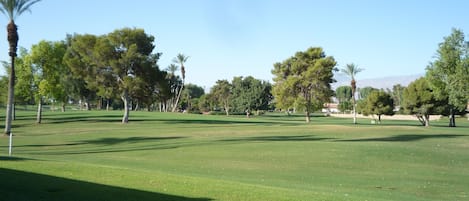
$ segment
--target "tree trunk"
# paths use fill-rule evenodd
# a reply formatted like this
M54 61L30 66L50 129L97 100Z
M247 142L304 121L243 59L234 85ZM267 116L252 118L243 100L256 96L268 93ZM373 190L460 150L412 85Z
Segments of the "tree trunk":
M15 77L15 73L14 62L15 58L13 55L11 58L11 66L9 79L8 92L8 96L6 112L5 128L4 133L6 135L10 135L11 131L11 127L13 116L14 104L14 95Z
M61 107L61 111L64 112L66 111L65 104L66 103L62 103Z
M423 126L428 127L429 127L429 116L427 113L425 116L424 114L424 119L425 125Z
M124 115L122 121L123 125L124 124L128 123L129 115L129 108L128 101L129 103L128 93L126 92L125 91L122 97L121 97L124 103Z
M107 98L106 105L106 111L109 111L110 104L110 100L108 99Z
M456 127L455 118L455 116L453 108L451 108L450 111L450 118L449 127Z
M381 124L381 114L378 114L378 124Z
M353 78L351 82L352 92L352 96L353 112L353 123L356 124L357 124L356 115L356 102L355 98L356 86L356 82Z
M180 96L184 87L184 81L181 87L177 97L176 100L175 104L172 110L172 112L175 112L178 107L179 99L180 101Z
M39 98L39 100L37 112L37 118L36 123L40 124L42 121L42 98Z
M225 109L224 107L226 115L227 116L229 116L229 107L225 105Z
M139 103L138 100L134 109L134 111L138 111L139 109Z
M425 126L426 124L425 120L423 116L424 115L416 115L416 116L421 124L423 125L421 126Z
M85 108L88 112L89 111L91 110L90 102L88 98L86 99Z
M306 114L306 123L310 123L310 113L309 109L307 109Z
M5 129L4 133L7 135L11 135L11 126L13 117L12 115L14 108L14 97L15 75L15 59L17 55L16 53L18 41L19 39L17 29L17 27L12 18L11 20L7 26L7 31L8 35L7 37L9 44L9 55L11 58L11 65L9 81L8 90L8 96L6 113L5 124Z
M353 108L353 123L356 124L357 124L356 111L356 103L355 96L355 92L354 90L352 94Z

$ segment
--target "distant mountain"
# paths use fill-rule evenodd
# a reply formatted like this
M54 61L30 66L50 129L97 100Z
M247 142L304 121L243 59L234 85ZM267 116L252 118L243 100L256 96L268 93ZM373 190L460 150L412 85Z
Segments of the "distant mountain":
M418 74L416 75L396 76L392 76L379 78L369 79L357 80L357 88L361 88L369 86L375 88L381 89L385 89L387 88L392 89L393 86L397 84L402 84L400 85L406 86L412 82L413 81L419 78L425 76L422 74ZM337 74L333 77L338 81L336 83L332 84L332 88L335 89L340 86L349 85L350 85L350 78L347 76L343 74Z

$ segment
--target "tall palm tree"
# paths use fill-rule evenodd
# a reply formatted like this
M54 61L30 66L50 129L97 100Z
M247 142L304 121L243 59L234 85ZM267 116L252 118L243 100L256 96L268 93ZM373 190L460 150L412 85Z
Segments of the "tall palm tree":
M34 4L41 0L0 0L0 11L7 16L10 21L7 27L8 38L9 46L9 55L11 58L11 66L9 79L8 94L7 108L6 115L5 129L4 133L9 136L11 132L12 113L13 109L14 98L15 64L15 59L17 55L17 46L19 38L17 30L17 26L14 21L16 18L26 11L30 11L29 8Z
M356 124L356 102L355 98L356 86L356 82L355 78L356 74L364 70L362 68L358 68L358 66L352 63L351 64L347 64L345 68L343 69L341 69L341 71L351 77L352 98L353 108L353 123Z
M176 71L177 71L179 67L175 64L170 64L167 68L166 70L172 74L170 75L174 75Z
M184 65L186 61L187 61L189 57L184 55L185 54L178 54L173 60L174 63L178 63L180 65L182 78L182 85L178 94L175 105L174 106L172 112L175 112L176 109L180 99L180 96L184 87L185 81L185 67Z

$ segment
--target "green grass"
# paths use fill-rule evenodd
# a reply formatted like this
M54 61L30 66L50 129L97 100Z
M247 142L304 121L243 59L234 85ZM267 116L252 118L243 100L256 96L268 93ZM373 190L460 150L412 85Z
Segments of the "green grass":
M120 124L121 112L72 111L64 113L56 112L45 112L43 124L35 125L35 113L26 111L18 111L18 119L13 122L14 144L13 157L8 157L8 137L0 137L0 200L167 200L196 201L221 200L463 200L469 199L469 122L465 119L458 119L457 128L446 128L447 120L432 122L433 126L429 128L420 127L416 121L384 121L382 125L370 125L369 120L359 119L359 125L351 125L351 120L325 117L313 117L311 124L304 124L302 116L287 116L275 114L252 118L163 113L131 112L131 122L127 125Z

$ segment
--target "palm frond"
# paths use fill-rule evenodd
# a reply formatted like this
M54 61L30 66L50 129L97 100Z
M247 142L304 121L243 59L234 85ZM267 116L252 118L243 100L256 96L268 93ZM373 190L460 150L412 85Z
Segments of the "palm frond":
M15 19L26 11L30 11L30 6L42 0L0 0L0 12L6 15L9 19L13 21Z
M364 70L365 69L360 68L356 65L352 63L351 64L347 64L345 68L341 69L341 72L347 74L345 75L349 75L352 79L353 80L355 79L355 75L360 72Z
M182 67L184 63L188 60L189 56L185 56L185 55L180 53L180 54L177 55L173 60L174 63L177 63L181 65Z

